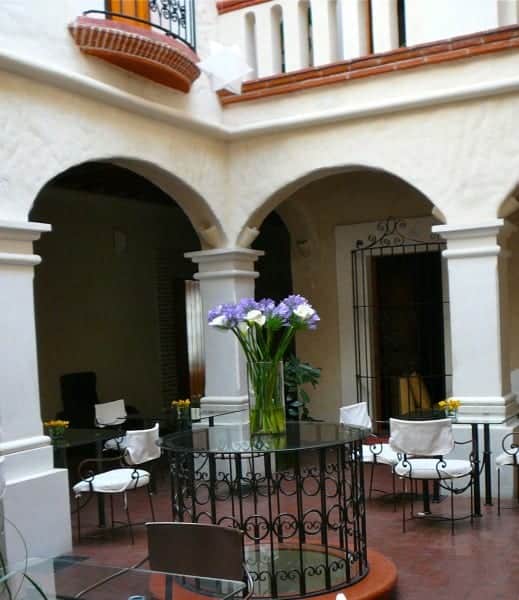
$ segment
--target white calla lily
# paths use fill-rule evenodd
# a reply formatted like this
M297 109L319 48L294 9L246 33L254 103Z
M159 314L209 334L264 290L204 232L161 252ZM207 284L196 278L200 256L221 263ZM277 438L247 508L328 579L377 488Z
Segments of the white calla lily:
M242 321L238 324L238 328L241 333L245 334L250 328L249 324L247 322L243 321Z
M308 304L301 304L294 310L294 314L298 317L304 321L308 320L315 314L315 310Z
M264 325L266 321L266 316L259 310L255 309L248 312L245 318L249 324L256 324L260 326Z
M214 327L220 327L224 328L227 326L228 322L227 318L223 315L219 315L209 322L209 326Z

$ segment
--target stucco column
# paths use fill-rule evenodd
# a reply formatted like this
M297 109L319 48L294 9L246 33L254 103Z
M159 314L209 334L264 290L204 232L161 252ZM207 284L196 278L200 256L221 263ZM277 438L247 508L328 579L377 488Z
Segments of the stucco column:
M517 407L514 395L510 393L510 376L508 359L502 334L503 312L507 304L502 301L500 280L504 266L498 237L503 231L504 220L499 219L494 221L477 225L464 226L444 225L433 227L433 231L447 240L447 249L443 252L448 268L452 357L453 395L461 400L460 417L476 416L488 422L502 422L517 413Z
M204 334L205 346L206 392L201 405L202 413L215 409L230 410L246 408L248 403L246 371L243 353L234 335L228 332L208 327L206 316L209 310L216 305L228 302L235 302L245 297L254 297L254 281L259 275L254 269L254 263L264 252L240 248L192 252L184 255L198 265L199 272L194 277L199 280L205 324ZM248 420L247 415L241 415L240 420Z
M38 223L23 223L0 221L0 380L1 384L0 403L0 421L3 432L0 443L0 453L4 458L3 469L7 486L4 499L4 515L19 528L25 540L30 556L53 556L71 551L70 509L67 470L53 468L53 451L48 437L43 435L39 395L33 289L34 268L42 259L32 253L32 242L38 239L42 233L50 230L50 226ZM5 533L8 561L13 562L25 558L22 543L13 527L7 523Z

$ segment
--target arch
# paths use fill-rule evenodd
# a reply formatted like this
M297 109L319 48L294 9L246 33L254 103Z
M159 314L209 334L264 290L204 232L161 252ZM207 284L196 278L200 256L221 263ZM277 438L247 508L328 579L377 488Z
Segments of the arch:
M302 175L298 178L280 187L269 195L249 216L246 222L242 223L237 237L238 241L243 232L246 228L257 229L267 215L278 207L287 199L297 191L313 182L338 174L359 171L382 173L390 176L396 180L401 181L416 191L418 195L422 197L424 201L431 205L431 214L442 223L446 222L445 214L417 187L404 178L383 169L362 165L345 165L316 169L308 172ZM317 240L317 235L308 219L303 219L303 224L306 220L306 229L308 233L308 239Z
M93 158L77 163L69 164L59 172L53 174L42 183L40 178L38 191L34 194L28 213L32 210L34 203L44 188L51 184L54 180L68 171L77 167L91 163L105 163L124 168L129 170L144 178L161 190L179 205L191 223L198 236L204 248L224 246L226 239L221 223L212 209L200 193L183 179L155 163L134 157L114 156L110 157Z

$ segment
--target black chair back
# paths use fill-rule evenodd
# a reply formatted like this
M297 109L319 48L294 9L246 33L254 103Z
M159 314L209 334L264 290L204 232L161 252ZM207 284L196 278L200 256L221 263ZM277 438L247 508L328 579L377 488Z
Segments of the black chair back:
M76 428L91 428L95 426L95 405L98 401L96 385L96 376L95 372L79 372L61 375L60 380L61 394L64 411L63 412L64 417L70 421L70 426Z

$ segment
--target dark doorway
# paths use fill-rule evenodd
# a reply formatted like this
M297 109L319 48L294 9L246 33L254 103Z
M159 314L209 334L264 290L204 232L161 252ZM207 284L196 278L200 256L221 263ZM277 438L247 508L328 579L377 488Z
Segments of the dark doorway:
M383 420L417 408L429 408L445 397L445 373L441 252L414 252L395 255L373 257L374 334L374 363L377 380L376 397L377 413Z
M260 276L256 281L255 290L256 299L271 298L278 301L293 293L292 288L291 256L290 251L290 235L285 224L276 212L272 212L266 218L260 228L260 233L252 245L253 249L265 251L265 255L258 260L257 266Z

